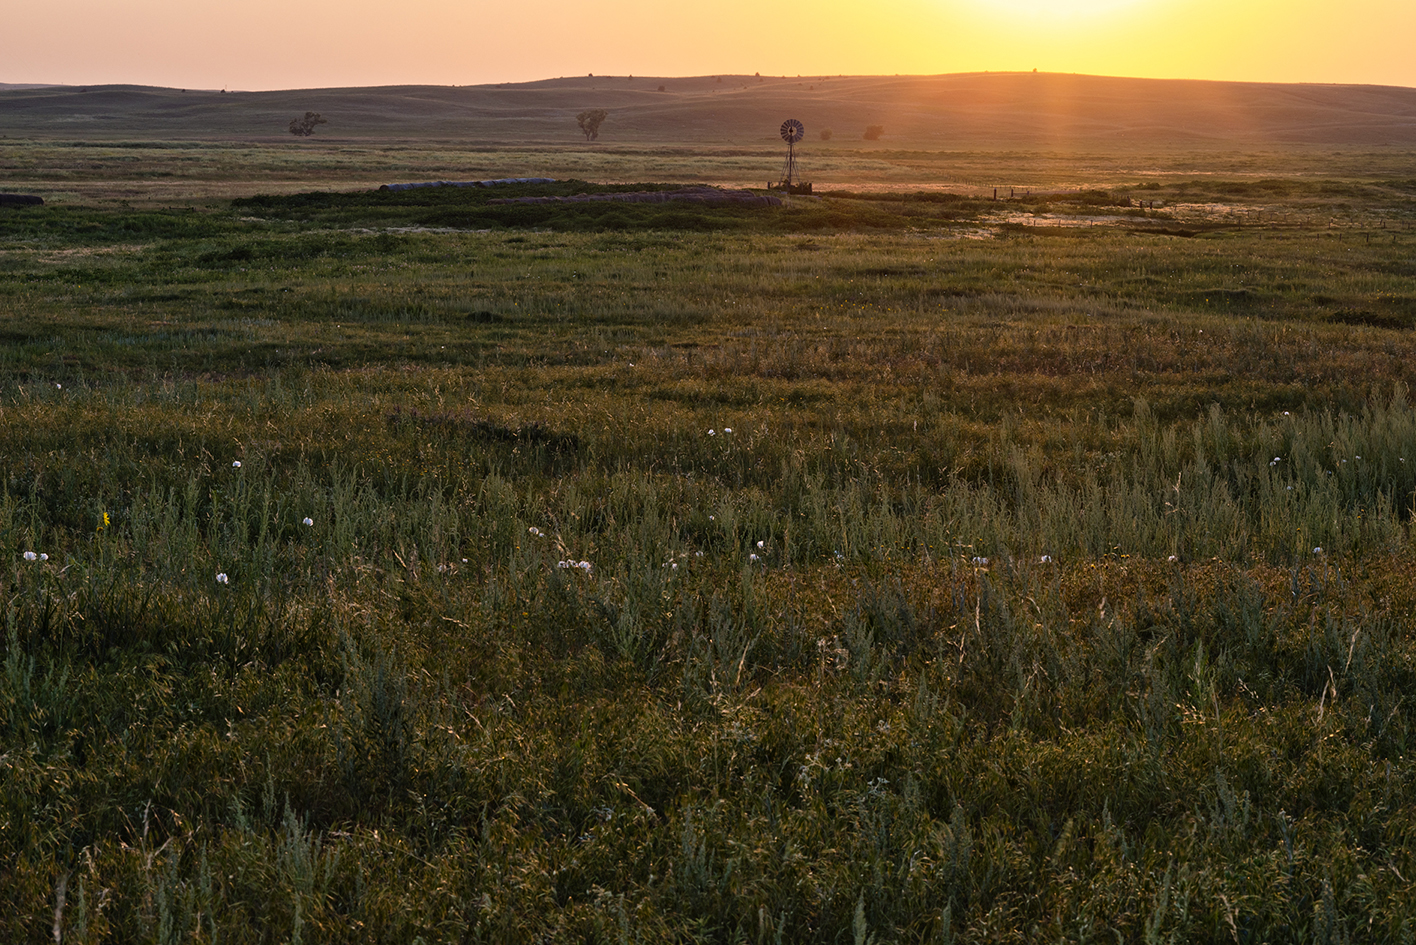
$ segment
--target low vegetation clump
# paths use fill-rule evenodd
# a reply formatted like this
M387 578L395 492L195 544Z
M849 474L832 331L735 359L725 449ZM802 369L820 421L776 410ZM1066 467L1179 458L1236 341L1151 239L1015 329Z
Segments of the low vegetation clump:
M323 118L319 113L308 111L303 116L291 120L288 127L290 133L298 137L308 137L313 135L315 128L319 125L328 123L328 119Z
M0 373L0 579L6 604L0 698L0 934L6 941L1086 941L1402 941L1416 921L1412 688L1416 686L1412 517L1416 483L1412 245L1380 182L1365 185L1359 229L1234 223L1182 236L1121 226L998 227L992 200L836 195L768 224L764 212L686 208L683 227L637 217L577 219L578 206L493 206L475 189L258 198L210 211L52 209L0 217L0 296L7 306ZM1085 217L1116 202L1037 196L1036 212Z

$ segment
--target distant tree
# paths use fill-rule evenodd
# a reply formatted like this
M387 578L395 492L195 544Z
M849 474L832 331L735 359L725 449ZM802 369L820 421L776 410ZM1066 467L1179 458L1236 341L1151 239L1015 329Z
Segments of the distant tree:
M303 117L292 119L288 127L290 133L297 136L313 136L315 126L329 122L316 112L307 111Z
M581 131L585 134L587 141L597 140L600 126L608 116L608 112L603 109L593 109L581 112L576 117Z
M863 136L865 140L875 141L880 138L884 131L884 125L868 125Z
M830 140L833 135L833 130L828 127L820 130L819 135L821 140L826 141Z

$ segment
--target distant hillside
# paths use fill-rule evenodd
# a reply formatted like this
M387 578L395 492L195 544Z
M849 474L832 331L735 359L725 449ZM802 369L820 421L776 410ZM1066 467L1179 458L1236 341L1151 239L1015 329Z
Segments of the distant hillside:
M822 127L834 129L833 146L908 150L975 149L1118 150L1259 148L1289 145L1409 148L1416 145L1416 89L1373 86L1302 85L1133 79L1054 74L996 73L913 77L764 77L733 75L681 78L598 76L467 87L409 86L222 93L129 86L0 88L0 133L12 137L100 141L130 138L186 140L290 140L284 129L291 118L313 109L329 120L315 139L443 141L482 146L572 145L582 141L573 116L588 107L610 110L599 140L605 145L755 147L776 142L778 125L787 117L801 118L813 143ZM862 141L863 130L872 123L886 129L878 142Z

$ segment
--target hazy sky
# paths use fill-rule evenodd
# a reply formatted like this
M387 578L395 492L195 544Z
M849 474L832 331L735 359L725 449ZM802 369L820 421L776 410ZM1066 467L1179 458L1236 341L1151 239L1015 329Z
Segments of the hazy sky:
M197 88L263 89L416 83L471 84L593 73L677 76L726 73L803 74L918 74L1025 69L1135 76L1416 85L1416 0L872 0L665 2L661 0L401 0L0 0L6 43L0 58L0 82L131 83Z

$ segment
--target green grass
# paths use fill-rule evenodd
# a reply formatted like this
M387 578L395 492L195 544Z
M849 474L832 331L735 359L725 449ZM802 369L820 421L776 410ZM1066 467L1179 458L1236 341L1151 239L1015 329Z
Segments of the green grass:
M180 941L1401 941L1412 935L1416 769L1409 757L1416 664L1411 530L1416 482L1410 189L1394 178L1361 181L1336 195L1317 177L1263 195L1263 218L1226 219L1224 199L1257 201L1263 182L1139 185L1006 201L841 194L772 217L705 213L674 229L645 216L492 221L468 192L274 197L208 210L51 207L0 216L3 669L0 684L0 937L11 940ZM477 223L428 233L440 214Z

